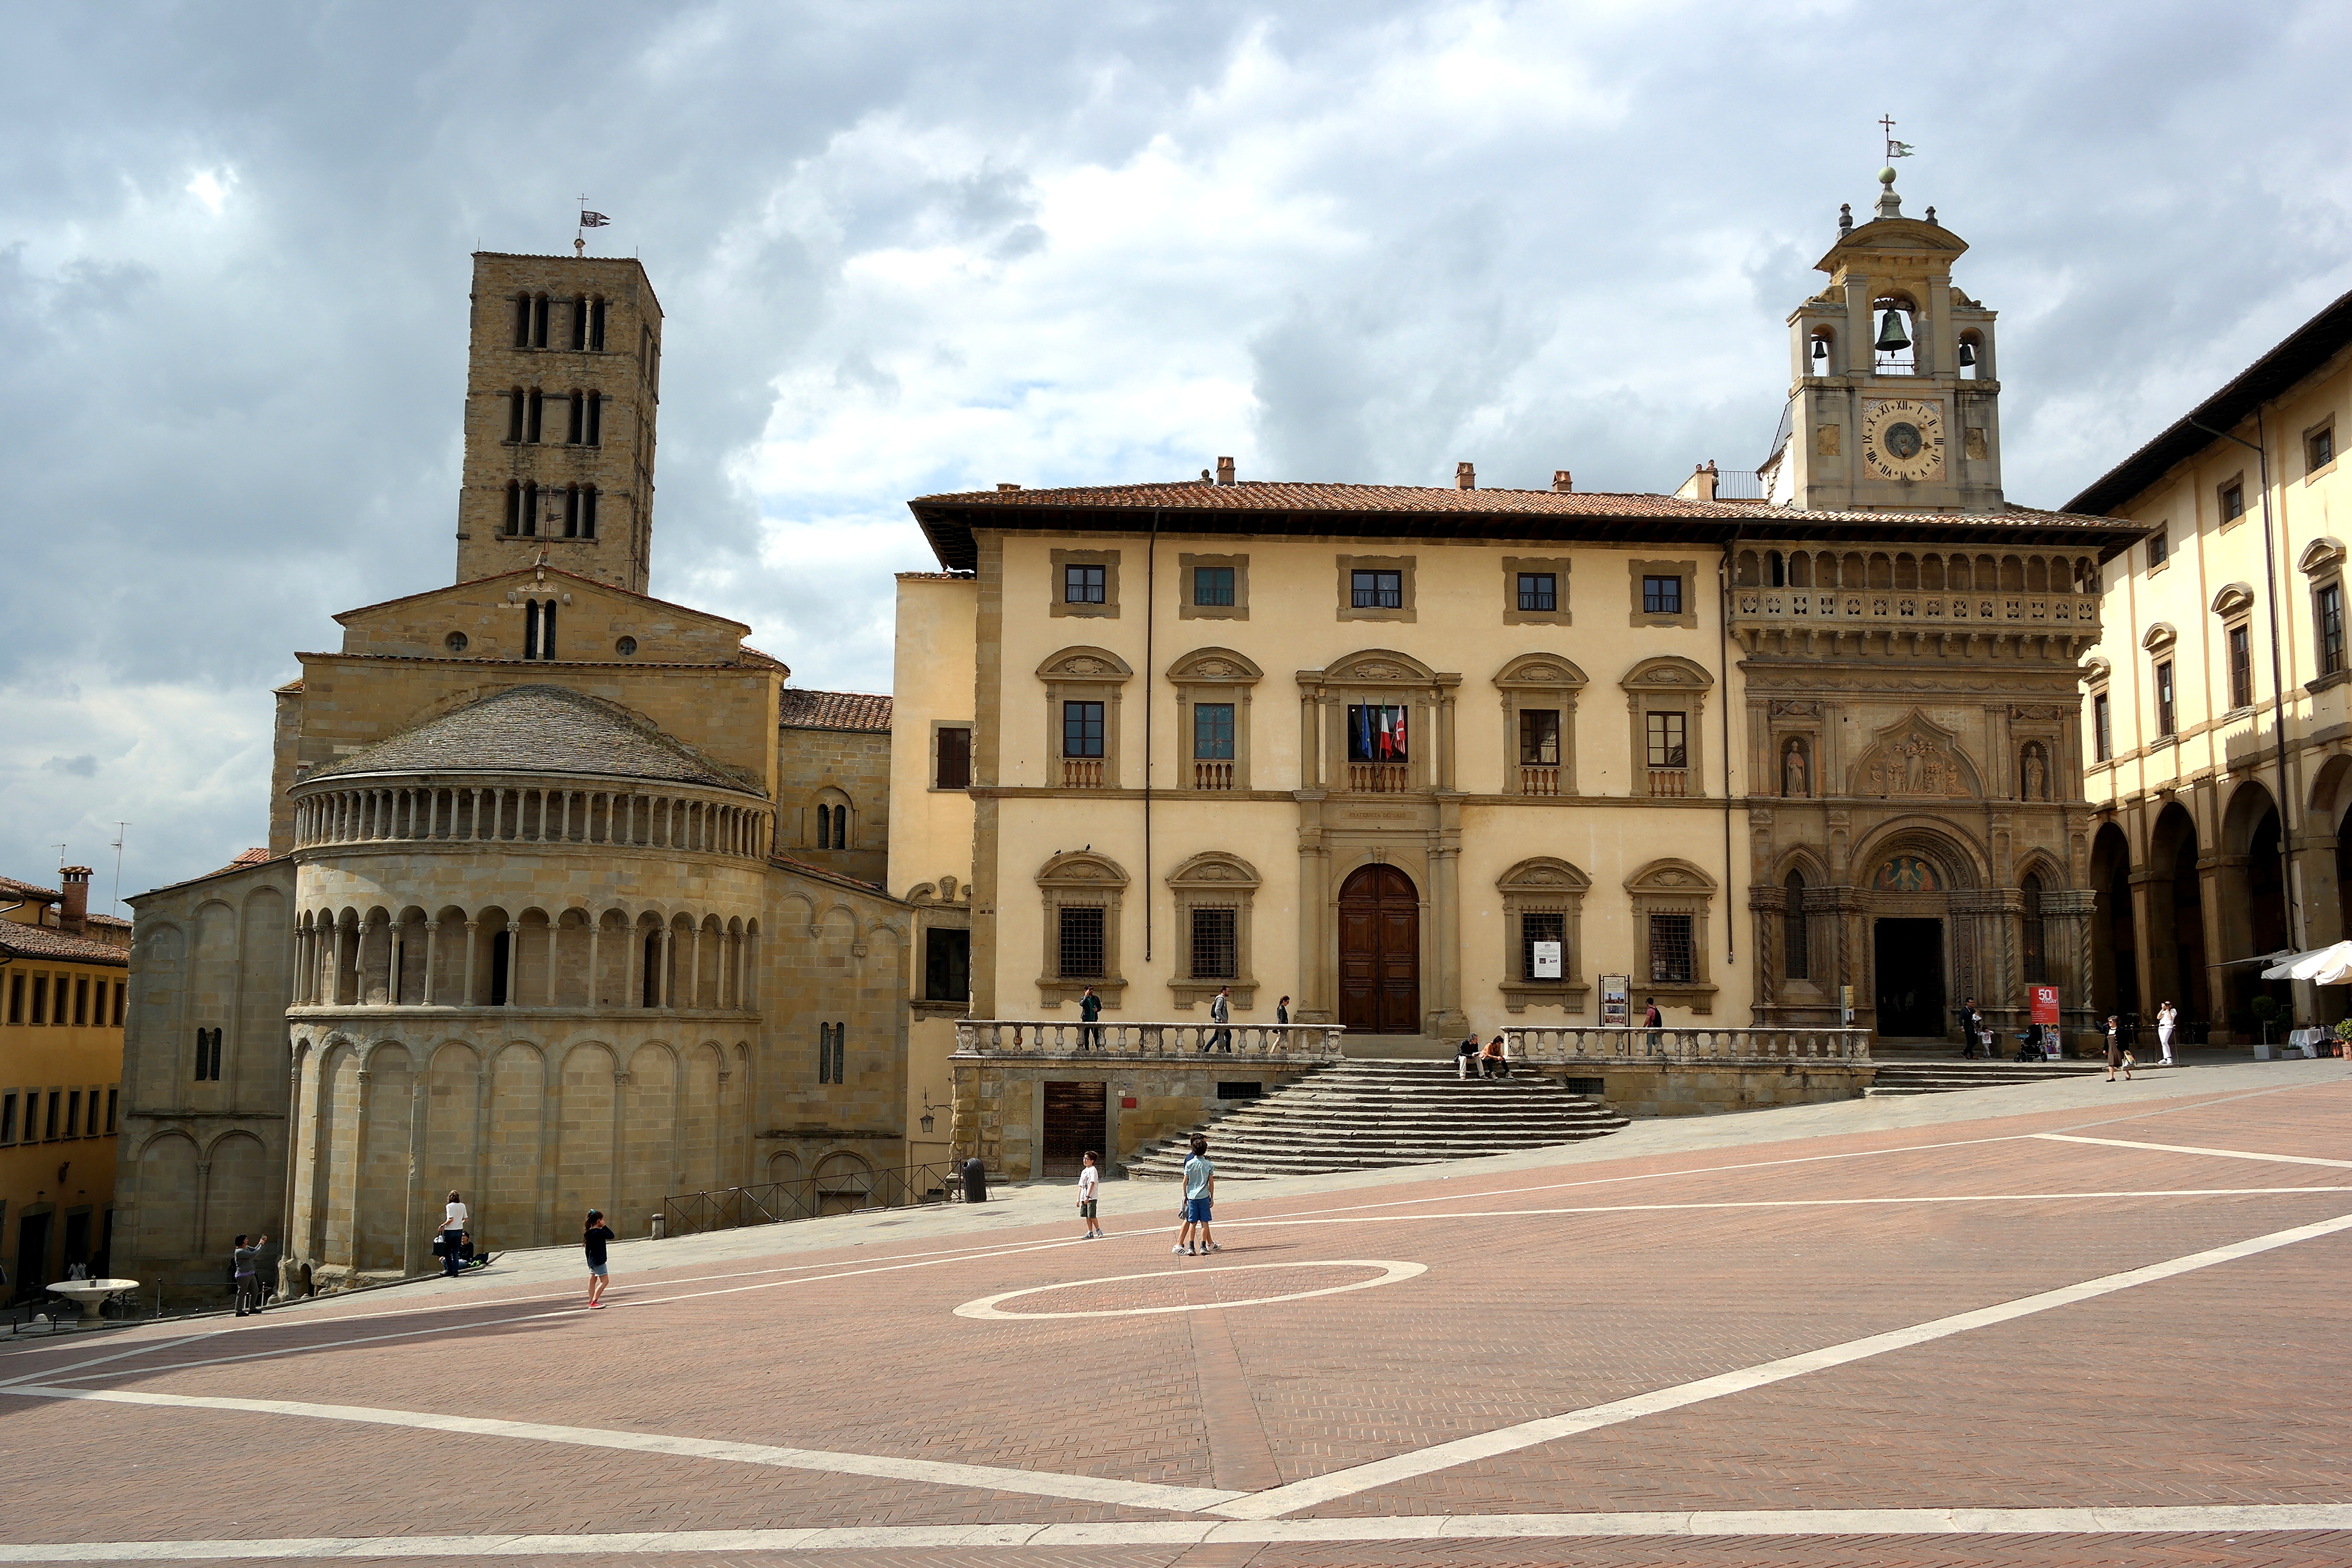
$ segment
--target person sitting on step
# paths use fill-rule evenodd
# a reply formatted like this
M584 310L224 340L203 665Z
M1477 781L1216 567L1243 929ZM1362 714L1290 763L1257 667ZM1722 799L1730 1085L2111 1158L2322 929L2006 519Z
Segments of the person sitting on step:
M1457 1048L1457 1077L1465 1081L1471 1078L1479 1052L1479 1045L1475 1037L1463 1039Z
M1488 1044L1482 1054L1480 1060L1484 1076L1489 1078L1507 1078L1511 1075L1506 1047L1505 1036L1498 1032Z

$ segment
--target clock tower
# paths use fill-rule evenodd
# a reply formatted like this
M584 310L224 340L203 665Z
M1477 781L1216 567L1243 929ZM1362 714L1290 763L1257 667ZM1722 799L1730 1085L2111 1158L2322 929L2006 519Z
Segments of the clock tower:
M1844 208L1838 240L1815 266L1831 276L1827 288L1790 313L1792 385L1783 442L1768 465L1769 498L1775 504L1805 510L1991 512L2002 508L1993 313L1952 285L1949 268L1967 243L1937 224L1932 206L1922 220L1904 217L1888 167L1872 220L1856 226Z

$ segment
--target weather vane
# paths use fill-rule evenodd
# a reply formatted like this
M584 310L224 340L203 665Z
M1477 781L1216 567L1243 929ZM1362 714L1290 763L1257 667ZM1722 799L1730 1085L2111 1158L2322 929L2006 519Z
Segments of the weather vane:
M580 209L577 230L575 236L575 256L584 256L584 230L589 227L606 226L611 221L607 216L587 208L586 204L588 197L583 193L580 198Z
M1891 117L1883 117L1880 121L1885 137L1885 157L1890 162L1894 159L1914 155L1911 145L1894 138L1892 132L1896 123Z

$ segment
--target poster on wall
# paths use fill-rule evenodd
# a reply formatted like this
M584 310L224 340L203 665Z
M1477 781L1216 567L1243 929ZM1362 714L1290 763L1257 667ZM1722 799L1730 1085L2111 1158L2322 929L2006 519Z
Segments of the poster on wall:
M1562 976L1562 958L1563 943L1558 942L1538 941L1531 944L1532 978L1538 980L1559 980Z
M1601 1026L1627 1026L1630 1023L1630 976L1623 974L1604 974L1600 977L1601 998Z
M2035 985L2031 988L2031 1022L2037 1026L2055 1026L2061 1022L2059 987L2053 985Z
M1840 987L1841 1002L1842 1026L1850 1028L1854 1026L1855 1017L1853 988L1850 984Z

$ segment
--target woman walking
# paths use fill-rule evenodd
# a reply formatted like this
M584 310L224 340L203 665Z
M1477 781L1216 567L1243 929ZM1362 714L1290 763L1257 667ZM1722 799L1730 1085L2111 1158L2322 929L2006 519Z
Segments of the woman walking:
M1101 1238L1107 1234L1100 1229L1097 1221L1097 1211L1099 1178L1098 1155L1095 1151L1087 1151L1083 1156L1083 1163L1078 1181L1077 1210L1086 1226L1082 1239Z
M588 1211L583 1229L583 1242L586 1262L590 1276L588 1309L600 1310L604 1305L602 1299L609 1284L607 1245L615 1239L614 1232L605 1225L601 1210L592 1208Z
M2161 1055L2160 1066L2173 1067L2172 1045L2179 1014L2168 999L2162 1004L2158 1016L2158 1031Z
M2106 1043L2107 1081L2115 1081L2117 1070L2121 1068L2126 1081L2131 1079L2132 1058L2122 1043L2117 1016L2110 1015L2105 1025Z

